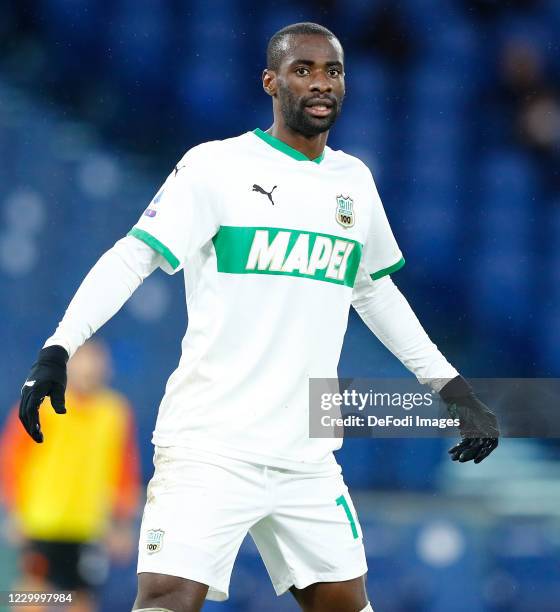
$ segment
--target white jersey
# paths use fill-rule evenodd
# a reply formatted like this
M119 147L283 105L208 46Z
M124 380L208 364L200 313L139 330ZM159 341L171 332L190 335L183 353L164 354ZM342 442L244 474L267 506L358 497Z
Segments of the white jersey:
M322 157L312 160L272 136L257 129L235 138L202 144L190 150L177 165L130 234L150 245L165 258L164 269L171 274L184 268L188 319L180 363L168 381L153 436L154 444L207 450L220 454L289 469L321 469L335 461L331 452L342 445L338 439L309 439L308 378L313 377L335 377L357 273L377 279L400 268L405 263L391 230L369 169L357 158L326 147Z

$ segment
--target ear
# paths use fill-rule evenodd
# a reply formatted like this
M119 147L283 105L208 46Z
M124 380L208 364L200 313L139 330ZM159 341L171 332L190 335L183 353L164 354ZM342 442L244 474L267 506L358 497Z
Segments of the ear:
M274 96L276 93L276 73L273 71L268 69L264 69L262 76L262 82L264 91L270 96Z

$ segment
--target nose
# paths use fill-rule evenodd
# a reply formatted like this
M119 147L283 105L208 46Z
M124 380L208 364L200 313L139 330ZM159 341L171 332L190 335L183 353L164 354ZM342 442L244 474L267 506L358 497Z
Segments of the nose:
M311 81L309 85L310 91L324 93L332 91L332 84L327 75L323 71L319 70L315 72L314 77Z

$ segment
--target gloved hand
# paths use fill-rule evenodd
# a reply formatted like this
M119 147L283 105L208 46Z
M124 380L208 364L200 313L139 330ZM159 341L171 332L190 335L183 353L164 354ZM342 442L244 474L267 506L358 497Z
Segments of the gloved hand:
M67 373L66 366L69 356L66 350L62 346L54 345L42 349L39 353L37 361L33 364L26 381L22 387L19 417L25 429L35 442L43 443L43 434L40 427L39 416L39 407L46 396L50 397L51 403L56 413L61 414L66 414L65 401L65 392L67 380Z
M453 461L467 462L474 459L474 463L479 463L491 453L498 445L499 430L496 416L475 395L471 387L463 377L457 376L446 384L440 391L440 396L446 404L449 414L454 418L458 418L460 422L460 430L462 441L448 451Z

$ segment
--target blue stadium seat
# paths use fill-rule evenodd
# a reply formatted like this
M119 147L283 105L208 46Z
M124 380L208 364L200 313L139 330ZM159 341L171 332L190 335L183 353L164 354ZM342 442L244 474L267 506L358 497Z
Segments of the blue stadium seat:
M147 93L153 87L158 86L163 87L169 78L169 74L161 68L168 63L168 54L171 50L167 33L171 22L171 16L169 10L164 4L151 2L147 0L119 0L115 9L114 21L110 26L108 32L108 42L110 46L115 67L119 70L121 80L128 84L132 84L141 80L144 84ZM135 103L143 103L141 98Z
M381 65L368 56L359 56L352 59L347 76L347 89L350 94L344 104L344 109L328 144L334 148L341 148L350 153L363 157L360 153L366 149L380 159L383 164L387 164L387 151L391 136L391 109L387 101L391 93L386 71Z
M502 526L498 525L492 532L491 541L491 548L494 554L493 559L493 571L502 577L503 582L512 584L509 594L509 609L521 612L533 610L552 612L557 609L557 603L560 598L560 555L557 545L550 537L551 530L555 530L553 524L541 519L528 519L520 518Z

